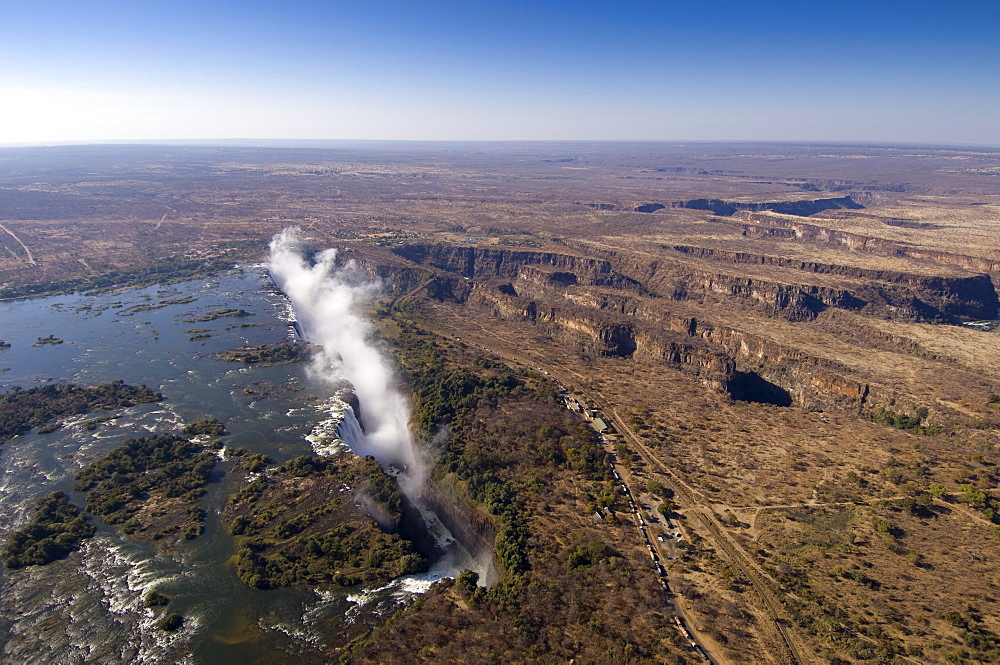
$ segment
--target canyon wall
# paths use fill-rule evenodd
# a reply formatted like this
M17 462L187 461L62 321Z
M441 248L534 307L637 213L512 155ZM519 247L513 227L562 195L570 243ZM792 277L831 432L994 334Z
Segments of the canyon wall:
M533 250L427 244L401 246L360 262L400 294L417 293L470 310L470 315L530 324L563 348L587 357L612 356L676 368L709 386L739 399L852 410L890 404L898 396L857 369L740 328L740 313L750 309L765 317L775 317L795 325L822 317L833 333L863 347L882 348L926 359L935 358L911 340L840 322L835 311L882 318L947 321L997 316L997 295L988 276L882 270L688 245L660 246L661 255L592 248L588 255ZM738 275L739 267L766 266L775 277L771 279ZM844 287L807 283L810 275L831 276ZM672 302L707 312L705 318L680 314ZM726 270L707 270L714 264Z
M747 236L789 239L840 246L854 252L873 254L881 256L909 258L981 272L1000 272L1000 262L986 258L910 246L888 239L832 229L823 226L773 214L756 212L741 212L740 217L750 223L744 225L744 232Z

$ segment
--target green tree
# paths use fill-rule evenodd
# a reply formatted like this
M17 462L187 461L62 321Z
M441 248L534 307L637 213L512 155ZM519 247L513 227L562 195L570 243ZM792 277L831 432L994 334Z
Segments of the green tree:
M958 500L962 502L978 508L985 508L987 499L986 494L981 490L977 489L974 484L969 483L960 485Z
M470 596L474 594L478 588L479 574L469 569L464 569L456 579L456 585L460 588L465 590Z
M6 566L13 569L33 565L43 565L64 557L77 548L82 540L93 536L95 528L68 499L64 492L58 491L38 500L35 516L31 523L9 535L2 555Z
M647 492L658 497L664 497L668 496L666 487L660 482L654 479L648 479L645 485Z

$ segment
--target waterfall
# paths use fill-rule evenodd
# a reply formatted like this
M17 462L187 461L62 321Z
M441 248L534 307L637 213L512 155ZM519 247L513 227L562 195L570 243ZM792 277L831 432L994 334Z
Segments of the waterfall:
M388 360L373 343L373 325L361 314L379 287L359 272L352 262L337 267L335 248L319 252L312 263L307 261L300 245L300 231L293 227L274 237L271 244L270 272L273 281L289 299L298 325L295 330L306 340L322 348L314 356L311 372L315 378L341 388L335 396L323 404L329 415L307 438L318 455L332 454L347 447L357 455L372 455L398 482L401 490L419 511L428 531L445 553L431 572L431 576L454 576L464 568L473 568L486 580L492 575L492 551L479 563L454 538L423 497L428 464L409 430L410 404L397 387L398 381ZM361 404L360 419L351 402Z
M274 282L290 300L302 337L322 348L315 355L311 369L314 376L332 385L342 385L345 380L350 383L360 403L364 405L359 431L345 429L352 449L358 455L373 455L383 466L400 470L399 481L404 492L411 496L419 496L424 481L426 464L409 430L410 407L399 388L391 364L372 342L373 326L361 313L377 292L378 284L371 282L351 262L337 267L335 249L324 250L316 255L314 263L308 262L301 248L299 228L290 228L274 237L271 244L270 274ZM345 414L341 422L358 421L354 414L349 418Z
M364 448L364 432L352 406L347 405L337 429L337 435L350 449L360 455L359 450Z

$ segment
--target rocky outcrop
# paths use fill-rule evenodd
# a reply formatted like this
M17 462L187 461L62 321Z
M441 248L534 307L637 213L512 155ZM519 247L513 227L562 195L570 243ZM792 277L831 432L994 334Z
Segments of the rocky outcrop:
M603 257L611 261L617 270L641 284L644 290L672 300L705 303L741 302L743 307L749 306L762 313L792 321L808 321L831 307L882 318L950 322L995 318L998 305L996 292L988 276L948 277L862 269L721 250L674 246L675 251L698 258L707 258L736 267L742 264L770 265L783 269L769 273L783 281L707 270L695 263L678 263L662 260L644 261L603 251ZM809 277L796 278L792 272L839 275L845 277L842 287L809 284Z
M337 264L343 266L352 263L369 279L380 282L395 291L402 292L408 292L435 276L435 272L414 263L401 260L389 251L379 247L367 247L363 253L352 249L339 252L337 256Z
M740 211L772 211L778 213L805 217L828 210L845 209L861 209L865 207L849 196L844 197L791 201L785 201L754 203L727 201L719 199L696 199L664 203L654 202L637 205L632 208L635 212L652 213L669 208L683 208L708 211L720 216L731 216ZM628 210L622 205L606 203L586 203L588 207L597 210ZM708 175L708 172L701 171L701 175Z
M736 370L736 362L727 354L708 344L693 344L690 336L677 334L675 331L645 327L635 336L636 352L642 359L663 362L676 366L700 378L704 384L721 391L727 390Z
M747 237L754 238L796 239L796 234L795 229L751 224L745 224L743 227L743 235Z
M868 384L851 376L846 369L835 363L814 358L797 350L735 328L709 324L690 317L669 317L656 320L614 315L571 305L557 306L503 293L498 289L481 285L474 288L467 305L498 319L535 323L562 344L591 355L628 357L641 361L668 364L696 377L709 387L728 392L741 399L747 398L747 373L754 373L775 387L787 392L797 404L824 407L857 408L863 404L869 392ZM780 403L776 398L768 396L762 400Z
M808 321L830 307L884 318L952 322L996 318L999 299L988 275L942 276L872 269L686 245L660 246L686 256L734 266L755 265L774 267L791 272L841 276L846 278L844 287L809 284L807 278L782 281L702 269L688 263L657 260L641 261L604 250L600 258L549 252L441 245L410 245L394 249L394 255L450 273L453 277L439 276L428 287L433 297L464 302L469 293L468 280L491 283L503 278L508 294L541 299L553 294L576 299L596 298L595 292L571 287L592 287L645 294L656 294L675 301L715 302L740 301L767 315L791 321ZM403 292L420 284L430 273L394 266L379 266L370 272L397 285ZM618 300L622 313L634 313L636 304Z
M913 220L892 218L878 218L879 221L888 226L901 228L905 228L917 230L939 230L947 227L938 224L923 222L918 222Z
M865 404L870 391L868 382L852 376L850 370L835 362L811 356L799 350L737 328L717 325L694 320L686 325L693 335L710 342L725 350L740 368L753 371L760 376L789 392L798 405L856 409Z
M733 361L724 353L685 331L681 332L648 323L632 316L577 306L569 302L560 305L551 301L543 303L527 298L506 294L502 289L477 284L466 304L495 318L513 321L534 323L555 339L568 346L588 355L626 357L671 364L700 378L706 383L722 388L735 368Z

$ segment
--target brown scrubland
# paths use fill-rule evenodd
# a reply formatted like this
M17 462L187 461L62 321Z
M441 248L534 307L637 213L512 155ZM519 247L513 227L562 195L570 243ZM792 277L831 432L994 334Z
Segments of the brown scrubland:
M236 148L123 146L0 150L0 295L13 298L35 283L77 284L113 271L129 276L158 266L261 259L272 234L296 224L314 248L335 246L386 287L379 307L391 345L398 326L432 336L452 367L495 359L598 410L613 430L606 444L614 462L605 470L538 465L505 446L523 436L511 423L537 430L556 417L533 403L479 404L464 426L467 437L495 437L507 484L524 493L528 593L511 591L506 598L533 605L515 609L460 582L443 584L345 656L367 663L408 652L407 660L496 661L673 662L699 660L671 619L677 613L717 663L984 662L1000 661L1000 454L1000 345L996 283L1000 272L1000 152L962 148L693 144L514 143L510 144L396 144L348 148ZM611 468L636 492L653 480L668 488L683 545L654 541L671 592L665 593ZM613 493L614 522L594 522L591 508L605 482ZM587 565L573 566L597 542L606 546ZM497 431L484 431L492 417L504 421Z

